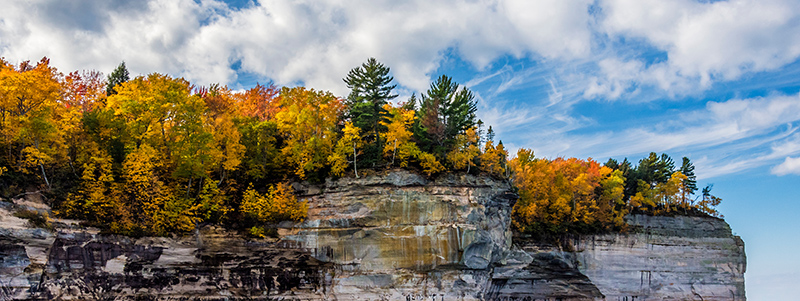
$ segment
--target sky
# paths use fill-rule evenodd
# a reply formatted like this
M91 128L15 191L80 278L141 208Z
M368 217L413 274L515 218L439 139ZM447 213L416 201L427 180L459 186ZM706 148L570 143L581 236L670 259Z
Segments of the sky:
M348 91L341 78L372 56L392 69L400 101L427 89L432 80L445 73L477 95L478 117L492 128L509 149L531 148L538 157L590 157L600 161L627 158L635 162L651 151L670 154L677 162L685 155L694 161L700 185L714 184L713 193L724 200L720 208L735 233L745 239L748 260L746 287L749 300L791 300L800 294L800 259L793 254L800 248L799 221L800 204L800 0L594 0L518 0L370 1L192 0L104 1L82 0L0 0L0 56L12 63L49 57L59 71L96 70L109 74L122 60L134 76L157 72L187 79L198 85L221 83L235 89L247 89L259 82L290 86L301 85L346 96Z

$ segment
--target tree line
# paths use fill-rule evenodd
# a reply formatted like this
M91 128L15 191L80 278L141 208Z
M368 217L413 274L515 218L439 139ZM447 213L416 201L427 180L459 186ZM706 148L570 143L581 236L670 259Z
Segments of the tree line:
M681 166L677 169L674 162L667 154L651 153L634 165L625 158L622 162L612 158L602 165L593 159L559 158L552 159L536 158L532 150L520 149L516 157L509 162L513 181L520 197L513 210L513 224L519 231L532 234L549 236L568 234L597 233L611 231L622 231L626 229L625 216L631 213L658 215L701 215L720 216L715 207L720 204L721 199L711 194L711 186L706 186L700 195L695 195L697 187L693 164L687 157L683 157Z
M692 162L684 157L679 168L668 155L652 153L636 163L610 159L603 165L591 159L536 158L531 150L521 149L511 161L501 141L495 145L493 129L476 119L477 101L471 91L444 74L437 78L424 93L399 103L389 68L373 58L354 68L342 79L351 92L344 100L329 92L300 87L261 85L239 92L217 84L200 88L183 79L157 73L131 78L123 62L106 78L98 71L76 71L65 75L57 71L46 58L36 63L24 62L16 65L0 60L0 196L9 200L32 190L41 190L59 216L79 219L110 232L132 235L159 235L188 232L203 223L221 223L260 236L269 235L273 224L286 220L301 221L307 216L307 205L297 199L289 183L293 181L323 181L326 177L359 176L382 169L409 168L430 176L445 172L485 173L512 181L520 197L513 210L513 226L521 232L545 234L587 233L625 230L624 216L631 213L719 215L715 208L722 200L710 194L710 185L698 195Z
M500 177L507 176L507 154L501 142L494 144L491 128L484 133L483 125L475 116L477 102L472 92L442 74L426 93L397 104L389 68L372 58L349 72L343 80L351 91L345 100L328 92L302 87L279 87L269 84L238 92L221 85L198 87L185 80L157 73L131 78L123 62L106 78L98 71L76 71L65 75L57 71L46 58L36 63L24 62L14 65L0 59L0 171L0 195L9 200L32 189L43 191L59 216L82 219L109 232L133 235L161 235L186 232L203 223L223 223L244 229L257 236L269 234L266 225L285 220L300 221L306 217L307 205L298 201L288 183L299 180L322 181L327 177L354 176L383 168L412 168L429 175L452 171L485 172Z

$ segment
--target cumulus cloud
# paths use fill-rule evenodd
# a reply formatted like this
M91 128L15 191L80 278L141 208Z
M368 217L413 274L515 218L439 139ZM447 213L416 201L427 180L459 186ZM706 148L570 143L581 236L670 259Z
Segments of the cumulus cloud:
M210 82L235 83L240 72L246 72L284 84L302 83L341 94L345 93L341 77L368 57L373 56L390 66L399 84L417 90L424 90L447 50L452 49L480 70L498 57L509 53L517 56L532 55L555 59L585 56L590 53L590 38L588 6L592 1L565 2L561 1L409 1L365 1L344 3L336 1L299 2L276 0L265 0L238 8L231 8L220 2L209 0L199 1L183 0L177 1L155 0L128 5L123 2L110 2L97 5L92 1L75 1L65 2L40 0L9 5L0 15L1 52L7 59L18 60L48 56L59 66L68 70L87 68L109 70L124 59L134 72L165 72L205 84Z
M602 10L599 30L614 38L641 38L657 49L666 52L667 60L648 65L636 58L624 61L624 65L629 72L620 77L613 69L601 68L601 78L590 83L587 96L599 94L613 98L620 97L619 87L625 88L633 82L651 85L671 94L683 95L709 88L714 82L737 79L744 73L771 70L795 61L800 54L800 2L787 0L741 0L698 2L692 0L670 1L643 0L605 0L600 2ZM638 79L633 79L630 74L638 75Z
M632 0L527 1L523 0L302 1L274 0L239 1L232 6L218 0L74 1L36 0L6 2L0 13L0 56L14 63L48 56L61 71L92 69L109 72L123 59L134 74L157 72L184 77L197 84L222 83L237 89L248 88L241 82L272 81L280 85L300 84L346 96L342 76L371 56L390 67L403 95L425 90L444 62L457 56L480 74L467 84L481 96L479 116L504 134L520 137L516 145L538 145L542 155L615 156L658 150L699 150L723 146L744 151L760 148L763 152L735 157L723 154L721 158L734 159L725 168L735 171L795 154L796 150L776 150L780 146L788 147L798 122L798 97L782 95L707 103L707 107L686 113L664 113L671 121L659 122L652 126L628 125L628 129L594 128L596 121L575 113L574 106L588 100L619 100L642 103L676 96L700 95L720 82L727 82L759 72L776 70L798 60L800 53L800 2L789 0L672 1ZM722 159L708 159L708 166L723 166ZM503 60L518 62L498 67Z
M597 68L582 75L581 87L584 97L628 98L636 95L640 85L651 85L670 94L682 94L707 88L714 80L738 78L742 73L774 69L800 57L800 2L785 0L737 0L717 2L635 0L526 1L522 0L438 1L360 1L356 2L264 0L232 7L216 0L66 1L37 0L9 3L0 14L0 55L16 61L50 56L54 63L66 70L89 69L110 70L124 59L135 73L162 72L184 77L202 84L214 82L234 84L242 72L282 84L300 83L345 94L341 76L368 57L374 56L392 68L399 84L413 90L424 90L447 53L452 50L480 71L505 55L548 61L570 62L589 59ZM667 53L667 60L653 64L625 56L609 44L619 38L642 39L652 47Z
M792 174L800 175L800 157L795 158L791 157L786 157L784 161L780 164L772 168L771 171L773 174L781 176L785 175Z

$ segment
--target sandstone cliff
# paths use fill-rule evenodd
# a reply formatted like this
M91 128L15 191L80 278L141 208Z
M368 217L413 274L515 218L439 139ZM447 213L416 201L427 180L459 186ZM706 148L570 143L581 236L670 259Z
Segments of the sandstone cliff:
M344 178L318 185L296 184L295 189L309 204L309 218L301 224L282 223L279 239L251 240L219 227L203 227L190 236L167 238L133 238L98 234L96 230L80 228L69 221L58 221L56 231L35 228L9 213L31 204L0 203L0 300L16 299L219 300L245 299L304 300L740 300L744 300L745 246L724 221L715 218L630 216L630 233L579 237L568 243L569 251L526 239L511 238L509 213L516 198L507 182L489 177L451 174L432 179L399 170L358 179Z

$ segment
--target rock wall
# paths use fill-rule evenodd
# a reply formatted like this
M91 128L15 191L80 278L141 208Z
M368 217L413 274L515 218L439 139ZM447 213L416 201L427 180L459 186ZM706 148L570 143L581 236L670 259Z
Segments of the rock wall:
M510 229L510 211L516 198L507 182L484 176L448 174L432 180L407 171L398 170L359 179L346 178L330 180L321 185L295 184L294 188L309 205L309 218L301 224L282 223L278 239L253 240L224 229L207 226L186 237L132 239L123 236L101 235L90 229L79 228L69 221L59 221L55 232L30 227L25 221L10 215L21 206L0 201L0 300L46 299L137 300L574 300L744 300L744 246L723 220L711 218L630 216L630 233L574 238L566 251L540 242L513 238Z
M746 263L743 241L737 236L732 236L730 226L721 219L705 217L656 217L635 215L626 219L632 227L632 233L621 235L606 235L582 238L576 242L578 267L605 295L607 300L662 300L671 298L681 300L745 300L744 276Z

